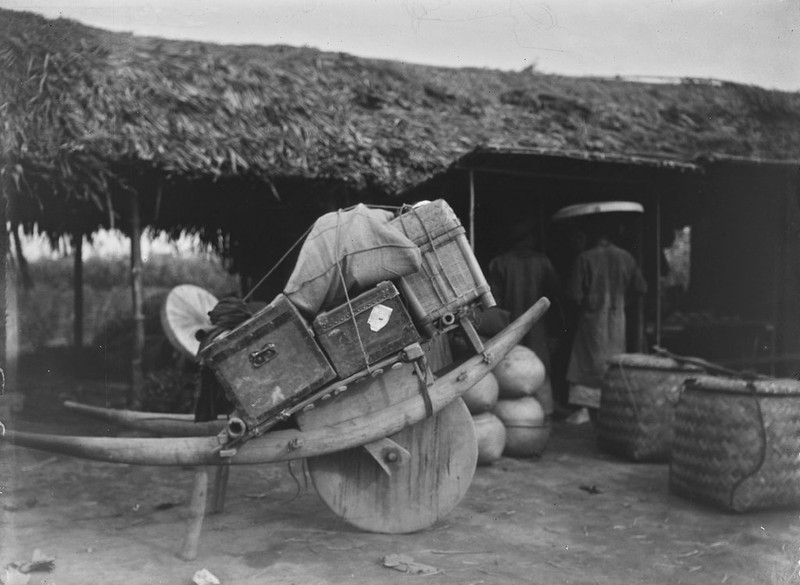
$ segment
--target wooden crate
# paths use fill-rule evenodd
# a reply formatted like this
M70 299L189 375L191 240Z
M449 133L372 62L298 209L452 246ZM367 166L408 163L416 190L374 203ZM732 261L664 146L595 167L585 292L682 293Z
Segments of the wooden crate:
M314 320L313 327L320 345L327 354L338 376L343 379L418 341L420 337L405 307L402 303L397 288L390 282L382 282L374 288L327 312L320 313Z
M489 286L466 238L465 231L456 215L447 203L442 199L403 210L391 223L411 239L422 251L422 268L417 272L399 279L398 286L408 303L409 309L416 324L429 336L437 329L442 330L452 323L451 318L460 308L480 300L485 309L495 305Z
M201 359L212 368L230 400L234 403L238 415L251 428L298 402L311 393L336 377L335 372L315 340L311 330L292 303L281 294L266 307L234 329L220 336L201 352Z

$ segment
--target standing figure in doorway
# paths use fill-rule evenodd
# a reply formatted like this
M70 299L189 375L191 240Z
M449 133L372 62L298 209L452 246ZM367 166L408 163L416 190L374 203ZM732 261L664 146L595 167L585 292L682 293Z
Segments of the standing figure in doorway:
M635 260L631 254L615 245L609 239L611 225L600 216L596 216L590 227L594 243L593 247L579 254L574 263L567 288L567 296L578 305L578 322L567 372L570 404L579 407L566 421L575 424L588 422L600 404L601 382L607 368L607 361L611 356L626 352L626 323L625 312L627 297L632 294L645 294L647 285Z
M491 260L488 272L488 281L499 307L508 311L512 321L522 314L544 295L553 301L555 312L551 309L546 317L535 324L521 343L533 351L542 362L547 376L544 386L535 395L547 416L553 413L554 403L550 381L551 360L550 360L551 348L564 324L553 322L555 317L560 314L559 300L562 294L560 281L553 265L544 253L537 250L535 232L531 222L524 222L513 227L510 233L511 246L509 250Z

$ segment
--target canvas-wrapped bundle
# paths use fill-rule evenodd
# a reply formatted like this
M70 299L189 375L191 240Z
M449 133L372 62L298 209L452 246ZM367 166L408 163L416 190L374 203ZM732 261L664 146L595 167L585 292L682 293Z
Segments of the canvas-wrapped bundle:
M473 416L473 420L478 443L478 457L477 464L483 466L490 465L501 457L505 448L507 439L507 432L503 423L497 416L490 412L485 412L480 414Z
M296 306L306 319L312 320L319 312L337 307L347 300L347 294L359 294L383 281L389 281L418 272L421 265L421 250L407 236L389 224L394 215L389 211L370 208L363 204L359 204L352 209L333 212L323 215L315 222L300 251L295 267L283 291L287 298Z
M503 423L506 429L506 443L504 454L511 457L529 458L541 455L544 450L550 435L550 427L545 418L545 414L540 404L535 398L528 396L523 398L513 399L499 399L493 412Z

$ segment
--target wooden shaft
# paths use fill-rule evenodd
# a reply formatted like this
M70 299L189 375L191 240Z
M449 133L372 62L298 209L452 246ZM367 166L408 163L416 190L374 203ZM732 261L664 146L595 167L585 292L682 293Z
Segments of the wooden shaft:
M94 406L74 401L67 400L62 405L69 410L103 419L117 420L121 417L133 420L138 419L150 419L156 417L166 419L173 421L190 422L194 421L194 414L170 413L161 413L157 412L110 408Z
M204 422L194 422L194 415L184 414L145 412L122 409L113 409L93 406L65 400L64 405L67 409L89 416L116 423L126 427L155 434L174 437L196 437L217 435L225 428L226 420L222 419Z
M366 444L397 432L424 419L428 415L423 397L416 395L386 408L355 419L316 429L273 431L244 444L231 459L220 458L218 440L214 437L152 438L118 438L58 436L11 431L6 431L3 440L25 447L101 461L147 465L217 465L229 462L233 464L260 464L323 455ZM543 297L499 334L486 343L483 354L474 356L435 381L428 389L432 411L437 412L468 390L493 369L524 336L549 307L550 301Z

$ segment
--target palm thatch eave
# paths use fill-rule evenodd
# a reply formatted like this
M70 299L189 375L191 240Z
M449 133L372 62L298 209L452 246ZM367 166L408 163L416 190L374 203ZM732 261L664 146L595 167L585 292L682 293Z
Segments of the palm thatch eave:
M688 160L707 152L754 158L800 158L800 95L726 83L691 82L669 85L543 75L531 70L516 72L471 68L455 69L358 58L346 54L283 46L230 46L152 38L105 31L64 19L50 20L28 13L0 10L0 61L6 74L0 79L4 189L46 202L52 198L98 206L102 217L113 218L113 195L143 189L124 168L168 184L171 179L228 185L230 180L269 185L285 176L328 181L389 194L401 192L445 170L476 147L523 148L629 155L642 153ZM274 197L273 189L263 188L264 197ZM154 200L157 189L141 195ZM223 188L211 196L227 196Z

